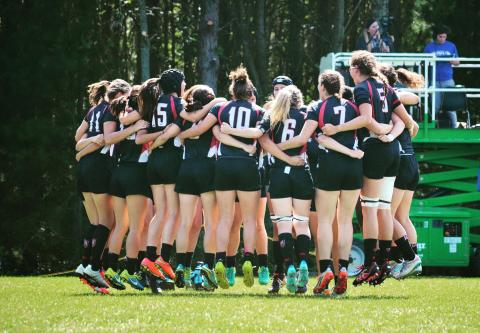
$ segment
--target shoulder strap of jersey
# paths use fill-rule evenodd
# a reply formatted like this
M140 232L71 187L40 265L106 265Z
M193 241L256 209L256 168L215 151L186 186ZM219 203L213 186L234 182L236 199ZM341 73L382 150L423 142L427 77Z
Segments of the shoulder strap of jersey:
M351 101L349 100L344 100L342 99L342 104L346 104L344 103L343 102L344 101L352 107L355 111L358 117L360 114L359 109L357 105Z
M327 102L327 100L323 101L320 107L319 114L318 125L320 129L324 127L324 115Z
M367 78L366 82L368 87L370 98L370 102L372 109L372 116L375 120L374 104L373 103L373 90L371 84L368 80Z
M175 105L174 98L171 94L170 96L170 103L172 114L173 112L174 120L176 120L177 119L178 115L176 111Z
M230 104L230 102L225 102L220 108L218 112L218 122L221 126L222 121L221 123L221 114L228 104Z

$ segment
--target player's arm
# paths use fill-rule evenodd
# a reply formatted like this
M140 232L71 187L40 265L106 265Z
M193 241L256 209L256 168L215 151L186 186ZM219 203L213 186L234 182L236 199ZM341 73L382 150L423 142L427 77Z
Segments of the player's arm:
M215 137L215 138L223 144L241 149L248 153L252 155L255 154L256 150L256 146L254 145L249 145L244 143L240 141L228 134L224 133L220 131L220 127L218 125L214 126L212 130Z
M227 123L222 123L221 128L221 132L226 134L238 136L246 138L251 138L256 139L262 136L263 134L262 130L258 128L233 128Z
M80 151L91 143L96 141L103 140L103 134L99 134L99 135L88 138L86 132L77 143L75 147L76 151Z
M339 142L332 138L322 134L318 136L317 141L319 144L328 149L333 150L353 158L361 159L363 157L364 153L363 151L359 150L354 150L347 147L339 143Z
M133 125L126 128L122 130L116 131L117 123L114 121L106 121L104 124L104 132L105 142L107 145L111 145L120 142L124 140L128 137L145 128L148 127L148 122L143 120L139 120Z
M408 129L412 138L416 136L418 132L419 128L419 126L412 118L408 113L403 105L403 104L400 103L393 111L404 123L406 128Z
M180 117L193 123L197 122L205 117L213 106L217 105L216 104L225 102L228 101L224 98L219 97L214 99L207 104L202 107L202 109L191 112L187 112L186 110L182 110L180 113Z
M75 140L76 142L80 141L86 132L87 132L89 124L88 126L88 124L84 119L77 129L75 135Z
M417 95L411 92L407 91L397 91L396 93L402 104L407 105L416 105L420 103L420 97Z
M183 140L192 137L198 136L204 133L210 129L214 125L217 123L217 119L214 115L210 114L207 114L207 115L202 122L201 122L196 126L194 126L185 131L181 132L178 137Z
M269 153L273 156L285 162L290 165L295 166L301 166L305 164L305 160L299 156L290 156L284 153L270 138L267 133L259 137L259 142L262 147L265 151Z
M163 133L163 131L156 132L150 133L145 129L141 129L143 130L139 130L136 135L135 142L136 144L140 145L153 141Z
M318 122L310 119L308 119L304 124L300 134L284 142L277 144L278 148L282 150L287 150L293 148L301 147L307 143L309 138L313 135L318 126Z
M167 127L162 133L161 135L157 137L153 143L150 148L150 150L152 150L160 146L161 146L170 139L176 136L180 133L181 129L180 128L177 124L173 123Z
M128 112L124 112L120 118L119 116L119 120L121 124L126 125L126 126L134 123L141 119L141 116L139 112L135 110L134 111Z
M80 159L89 154L100 149L103 145L100 145L94 142L92 142L82 149L83 150L78 151L75 157L77 161L80 161Z
M384 142L391 142L401 134L405 128L405 125L403 121L394 113L392 113L393 128L391 132L388 134L379 136L379 139Z

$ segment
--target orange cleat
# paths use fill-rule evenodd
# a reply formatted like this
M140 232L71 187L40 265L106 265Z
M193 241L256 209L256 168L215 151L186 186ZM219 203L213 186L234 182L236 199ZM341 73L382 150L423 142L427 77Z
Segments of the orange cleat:
M141 263L141 268L144 272L148 272L152 274L154 276L163 280L165 280L165 277L162 271L158 268L156 264L149 259L148 258L144 258Z
M168 262L164 261L162 257L160 255L155 261L154 263L156 267L164 273L171 279L175 280L175 274L171 266Z

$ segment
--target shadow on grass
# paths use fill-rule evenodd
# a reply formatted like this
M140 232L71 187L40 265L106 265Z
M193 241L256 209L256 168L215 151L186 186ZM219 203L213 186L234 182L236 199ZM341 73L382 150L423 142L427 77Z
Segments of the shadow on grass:
M283 294L275 295L252 293L226 293L204 292L182 292L180 293L171 291L154 294L146 291L142 293L138 292L132 292L129 291L125 292L116 292L113 294L105 295L90 293L77 293L70 295L74 297L89 297L93 296L106 297L147 297L170 298L201 298L224 299L248 298L267 299L319 299L317 300L329 299L341 301L372 300L405 300L410 298L402 295L395 296L391 295L349 295L342 297L326 297L316 296L312 294L301 295L289 294Z

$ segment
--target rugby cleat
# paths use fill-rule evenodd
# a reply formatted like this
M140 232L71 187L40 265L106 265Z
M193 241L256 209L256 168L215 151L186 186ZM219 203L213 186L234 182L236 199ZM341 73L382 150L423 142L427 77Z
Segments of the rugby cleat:
M107 281L109 284L111 286L116 289L121 290L125 290L126 288L117 272L112 269L113 268L108 268L104 276Z
M156 277L161 279L165 279L165 275L163 274L162 270L158 268L156 264L149 259L148 258L144 258L141 263L140 267L143 272L149 273Z
M226 269L223 263L224 262L218 261L215 267L215 274L216 280L219 286L223 289L227 289L229 288L229 284L227 279L226 276Z
M275 273L274 274L272 279L272 283L270 288L268 291L269 294L278 294L280 290L283 286L283 281L284 277L283 274Z
M418 275L422 273L422 263L420 257L416 254L414 259L410 261L404 261L401 268L397 271L392 273L392 276L396 279L403 279L409 276L416 275Z
M168 277L173 280L175 279L175 274L170 264L166 261L165 262L161 256L159 256L155 261L154 263L157 268L161 269L162 272Z
M253 268L251 261L247 260L243 263L242 267L243 275L243 279L245 286L250 287L252 287L254 283Z
M209 288L210 289L214 289L218 288L218 283L217 281L215 272L210 269L207 264L204 264L200 266L200 271L201 273L204 277L204 281L207 281ZM226 276L228 280L228 268L226 268Z
M316 286L315 286L313 290L313 294L319 296L330 296L331 292L328 288L330 281L334 279L334 275L331 269L327 268L323 273L321 273L317 280Z
M374 262L373 261L369 267L363 266L365 265L359 266L360 272L357 276L353 282L353 286L358 286L366 282L369 283L370 281L378 276L379 270L378 265Z
M260 285L267 285L269 281L270 277L269 274L269 270L267 266L260 266L258 270L258 280Z
M84 273L83 275L86 280L92 285L101 288L109 288L108 284L101 273L100 270L96 271L92 270L91 265L89 265L84 269Z
M338 277L334 287L333 290L332 296L336 297L340 296L344 296L346 294L348 281L348 273L347 269L343 267L340 271L338 275Z
M382 284L385 280L386 278L390 276L391 271L391 267L388 261L385 261L380 268L380 269L376 277L372 278L369 282L370 285L376 286Z
M178 288L182 288L185 286L184 273L185 269L183 265L181 264L179 264L176 269L175 274L175 284Z
M297 286L298 286L301 288L303 288L307 286L309 278L308 264L307 263L304 259L300 262L299 269L297 282Z
M125 268L120 275L120 276L123 281L127 283L133 288L137 290L143 291L144 290L144 286L141 282L141 278L136 274L129 274L127 270Z
M236 272L236 268L234 267L227 267L226 270L226 276L230 287L233 287L235 283Z
M185 287L188 288L192 288L191 277L190 279L192 271L190 267L186 267L184 273L184 277Z
M305 294L307 291L307 286L302 287L298 286L297 287L297 291L296 289L295 294Z
M287 272L286 281L286 286L287 290L291 293L295 293L297 289L297 285L296 270L294 266L292 265L291 264L288 268Z

